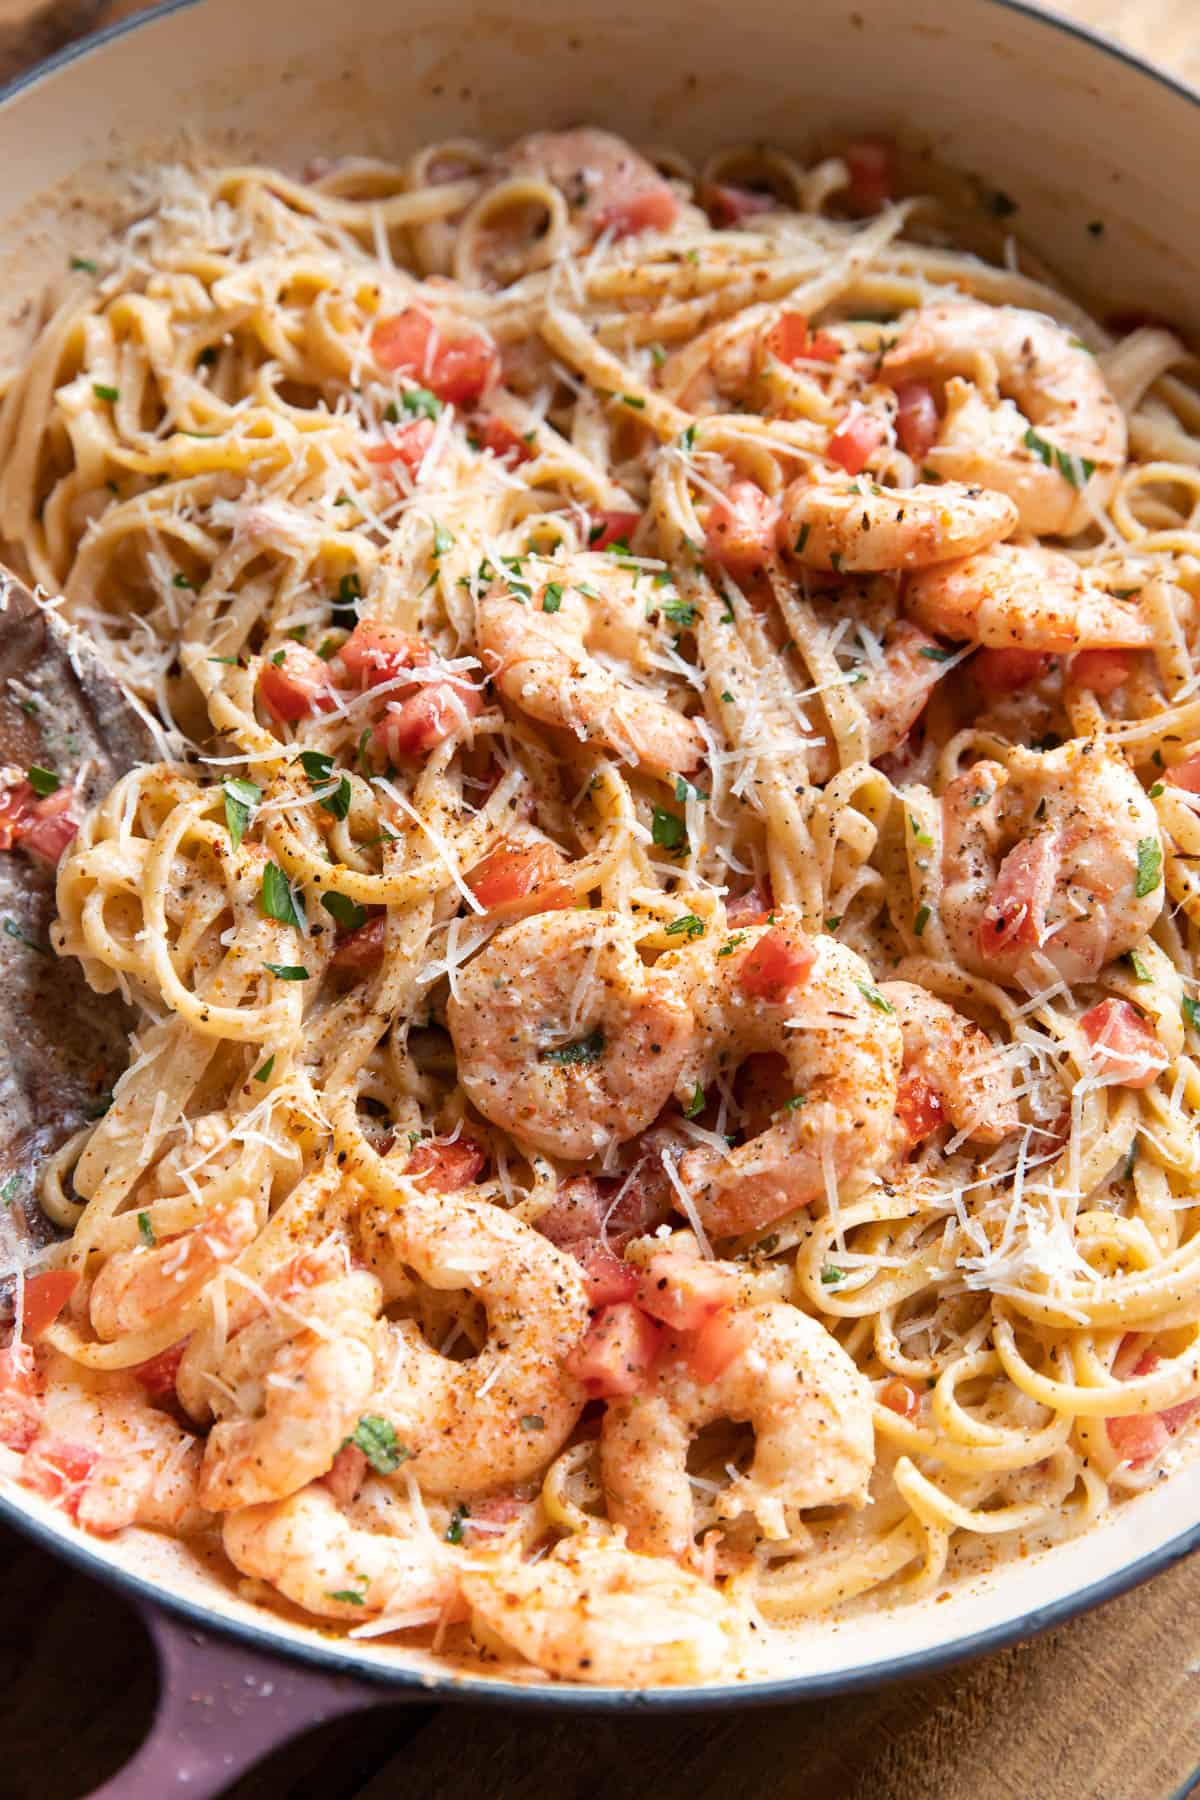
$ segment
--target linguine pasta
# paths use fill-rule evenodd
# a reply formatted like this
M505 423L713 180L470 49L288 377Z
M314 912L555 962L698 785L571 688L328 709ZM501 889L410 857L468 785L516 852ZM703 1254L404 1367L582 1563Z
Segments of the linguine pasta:
M449 1652L518 1656L565 1677L656 1682L733 1667L746 1621L771 1630L870 1593L891 1605L988 1556L1073 1533L1169 1468L1200 1388L1197 1029L1200 409L1185 348L1157 324L1112 333L1014 245L929 200L893 200L885 151L867 144L814 165L740 146L696 172L674 153L648 164L602 134L568 133L497 153L466 139L295 177L259 167L164 171L141 216L52 296L0 413L0 529L13 557L93 640L158 722L161 760L132 770L80 823L60 862L54 948L137 1009L129 1063L107 1110L42 1171L41 1205L63 1234L48 1251L16 1247L18 1334L6 1391L28 1477L98 1531L133 1523L220 1537L235 1571L352 1632L422 1631ZM738 1388L746 1317L786 1332L805 1322L798 1387L767 1415L768 1367ZM629 1581L675 1625L671 1648L616 1649L606 1599ZM967 355L920 349L914 332L948 298L988 314ZM856 1012L762 1035L791 992L842 980ZM951 596L944 570L1006 541L1017 585L985 619L979 564ZM1027 316L1064 357L1064 390L1048 398ZM1029 530L1031 488L1052 481L1061 525ZM1072 438L1103 401L1109 450ZM8 772L14 836L35 803ZM767 1175L724 1173L766 1140ZM813 1086L798 1087L793 1037L808 1044ZM302 1495L285 1537L265 1516ZM768 1484L765 1441L792 1446ZM423 1543L420 1576L387 1558ZM1005 331L1028 384L1005 377ZM312 1575L345 1551L345 1579Z

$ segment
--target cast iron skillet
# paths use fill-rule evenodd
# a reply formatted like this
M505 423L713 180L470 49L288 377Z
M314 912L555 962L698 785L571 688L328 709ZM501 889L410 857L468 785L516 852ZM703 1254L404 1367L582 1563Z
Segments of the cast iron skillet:
M0 1517L57 1557L123 1592L141 1612L157 1646L161 1675L158 1712L147 1741L123 1771L98 1792L117 1800L154 1800L180 1783L197 1800L216 1795L274 1746L338 1714L383 1703L459 1699L542 1710L703 1709L784 1702L873 1687L990 1652L1094 1607L1179 1561L1200 1544L1200 1520L1192 1520L1148 1551L1042 1605L938 1644L834 1669L744 1685L647 1692L544 1686L529 1688L365 1663L346 1641L313 1631L282 1642L265 1615L262 1623L233 1620L204 1603L117 1563L102 1543L61 1529L12 1488L0 1496ZM1136 78L1146 110L1170 96L1200 107L1200 96L1086 29L1041 14L1020 0L979 0L995 14L997 56L1002 52L1006 18L1026 32L1034 20L1043 33L1045 58L1082 46L1095 81ZM53 1098L40 1114L35 1058L7 1095L15 1110L5 1123L5 1090L0 1082L0 1144L20 1136L31 1163L89 1107L96 1071L82 1075L68 1035L47 1031L48 1055L59 1044L63 1063L53 1071ZM126 719L99 671L61 704L91 718L117 769L147 751L140 722ZM68 50L0 94L0 108L19 104L21 93L46 75L197 1L172 1ZM53 656L52 644L14 646L15 614L0 613L0 680L14 660ZM76 1011L72 976L61 964L50 964L35 977L60 1010ZM112 1020L98 1025L101 1063L113 1068ZM45 887L25 901L43 923L49 907ZM887 13L886 0L874 0L863 12ZM26 607L22 631L39 632ZM953 15L938 27L946 35L956 29Z

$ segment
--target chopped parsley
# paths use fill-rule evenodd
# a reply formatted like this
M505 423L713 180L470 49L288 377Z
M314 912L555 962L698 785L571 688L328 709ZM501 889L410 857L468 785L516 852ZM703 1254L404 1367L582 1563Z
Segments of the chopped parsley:
M463 1530L464 1520L470 1517L470 1509L464 1503L459 1503L454 1507L449 1525L445 1534L445 1538L448 1543L455 1545L461 1544L463 1540Z
M1135 981L1139 983L1150 983L1153 978L1143 959L1136 950L1130 950L1125 957L1132 970Z
M272 861L264 869L260 893L260 902L264 915L303 932L304 919L298 905L296 896L283 870Z
M594 1063L600 1059L606 1049L606 1041L603 1033L598 1027L584 1038L557 1048L542 1052L540 1060L559 1066L567 1067Z
M724 690L721 695L721 698L724 703L733 703L735 699L734 694L728 690Z
M224 781L223 790L226 825L234 850L239 848L253 813L262 801L262 790L253 782L240 778L231 778Z
M1193 1029L1200 1030L1200 1001L1188 996L1184 996L1181 1003L1181 1010L1185 1020Z
M173 588L194 592L198 591L196 585L183 571L177 571L173 578Z
M255 1082L264 1083L268 1080L272 1072L276 1059L276 1053L272 1054L253 1075Z
M799 555L803 553L810 534L811 528L809 523L803 524L796 540L794 548L795 554Z
M655 846L673 852L681 852L687 845L687 831L683 820L661 807L655 806L652 818L652 841Z
M688 1105L684 1110L684 1116L689 1119L695 1118L703 1111L706 1101L705 1090L698 1081L694 1088L693 1094Z
M320 904L342 929L349 931L357 930L365 923L367 915L364 908L340 893L332 891L321 895Z
M677 802L685 804L689 798L701 801L709 798L708 794L691 784L683 777L677 775L674 790L674 795Z
M0 1188L0 1203L6 1206L10 1205L19 1190L20 1180L20 1175L14 1172Z
M871 1006L882 1013L889 1015L893 1015L895 1010L892 1005L872 983L858 980L855 984Z
M398 1441L394 1427L388 1420L378 1415L366 1414L361 1416L354 1431L345 1441L361 1450L371 1467L380 1475L392 1474L412 1453Z
M748 933L744 932L737 932L724 943L717 951L717 957L725 957L733 954L740 945L746 941Z
M46 954L44 947L25 934L11 918L5 917L2 923L3 932L8 937L41 954Z
M1135 896L1139 898L1146 897L1160 885L1162 877L1162 849L1157 839L1148 837L1138 840L1136 858Z
M114 404L119 400L119 389L111 385L93 382L93 391L96 397L104 401Z
M137 1220L139 1235L143 1244L152 1248L157 1242L152 1223L148 1212L143 1210L137 1214Z
M845 1271L835 1265L827 1264L822 1269L820 1278L822 1286L834 1286L840 1283L845 1277Z
M327 1591L327 1597L336 1602L358 1606L365 1605L365 1584L364 1589L360 1591L351 1589L333 1590Z
M400 403L406 413L412 417L436 420L442 412L442 402L433 392L422 387L414 387L405 390L400 397Z
M1023 442L1048 467L1056 467L1072 487L1079 490L1095 471L1095 462L1085 457L1077 457L1064 452L1040 436L1031 425L1025 432Z
M697 915L688 912L668 923L665 928L666 934L672 936L683 936L687 942L704 935L705 925Z
M29 767L26 775L30 785L39 797L46 797L57 791L61 785L60 777L50 769L35 764Z
M634 410L644 410L646 402L644 398L626 394L621 394L614 396L618 403Z
M93 274L98 273L98 264L91 259L76 254L71 256L69 260L69 266L72 271Z
M696 431L695 425L691 424L682 433L679 440L680 448L687 452L691 452L694 448Z
M697 609L693 603L680 599L668 601L662 608L664 618L686 629L694 625L697 617Z
M807 1100L807 1095L802 1094L791 1097L784 1105L783 1111L789 1112L798 1110L806 1104Z
M935 647L923 647L918 653L923 658L940 664L950 660L954 653L946 649Z
M923 935L924 930L931 916L931 908L927 905L922 905L918 910L914 919L914 934L919 937Z
M549 582L545 588L542 599L542 609L545 614L557 614L561 607L563 592L563 584L556 582Z
M435 559L439 558L445 554L452 548L455 541L453 534L443 524L437 523L434 528L433 543L433 554Z
M264 961L262 966L278 979L285 981L305 981L310 978L308 969L301 965L282 965Z

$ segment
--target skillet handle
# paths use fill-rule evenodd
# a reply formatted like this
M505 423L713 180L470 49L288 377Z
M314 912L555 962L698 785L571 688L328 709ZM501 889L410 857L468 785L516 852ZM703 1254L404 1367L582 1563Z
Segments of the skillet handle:
M242 1774L289 1740L342 1715L384 1704L395 1706L402 1697L394 1689L350 1677L304 1668L186 1625L149 1606L138 1609L157 1650L160 1695L148 1736L130 1761L91 1796L91 1800L162 1800L177 1793L183 1800L216 1800Z

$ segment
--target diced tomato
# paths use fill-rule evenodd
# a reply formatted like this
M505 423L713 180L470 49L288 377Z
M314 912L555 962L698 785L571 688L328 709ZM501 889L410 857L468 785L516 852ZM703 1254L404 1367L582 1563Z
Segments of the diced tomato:
M551 844L513 845L502 842L466 875L465 879L478 901L489 914L517 917L570 907L575 904L575 889L560 877L569 860Z
M1152 1027L1127 1000L1107 998L1084 1014L1080 1021L1082 1031L1094 1049L1096 1066L1102 1077L1113 1084L1133 1088L1150 1086L1167 1064L1166 1052Z
M80 1276L78 1270L54 1269L27 1277L24 1286L24 1300L22 1318L22 1337L29 1342L34 1341L56 1320L79 1284Z
M633 532L640 522L641 514L633 511L610 510L593 512L591 516L592 523L588 536L588 548L599 553L617 542L628 543Z
M907 1140L907 1148L914 1148L938 1129L945 1119L945 1110L941 1097L924 1076L912 1069L902 1073L897 1092L896 1114Z
M980 688L990 693L1005 693L1018 691L1039 679L1052 667L1055 658L1043 652L1019 648L982 648L970 662L971 673Z
M431 1192L447 1194L461 1190L476 1181L487 1165L488 1157L483 1147L472 1139L461 1137L451 1141L423 1140L414 1147L405 1171L407 1176L420 1179L422 1188Z
M476 403L498 375L499 357L491 338L472 326L436 326L431 317L413 306L400 313L379 320L370 339L375 360L384 370L401 372L425 387L446 402L468 407Z
M51 866L55 866L78 829L77 822L69 815L74 796L70 786L62 786L51 794L39 798L29 782L23 781L0 796L0 850L8 850L17 845Z
M408 698L388 703L383 719L374 729L370 745L370 754L377 762L394 763L407 756L422 756L447 739L465 732L471 720L482 711L484 702L480 690L463 681L449 679L426 684Z
M19 1478L23 1485L61 1505L70 1513L75 1514L84 1487L99 1459L98 1453L86 1446L51 1434L36 1439L26 1453Z
M917 1412L919 1405L919 1396L915 1388L907 1381L899 1377L892 1377L884 1383L878 1393L878 1398L881 1404L903 1417L911 1417Z
M1042 942L1046 929L1046 912L1054 887L1059 865L1058 841L1047 833L1018 844L1003 858L993 891L979 928L980 949L984 956L998 950L1036 946Z
M357 973L365 972L377 966L382 959L387 915L380 913L340 939L331 959L331 967Z
M1200 792L1200 753L1172 766L1167 772L1168 782L1189 792Z
M836 362L842 354L842 347L834 337L822 330L811 334L807 316L800 313L784 311L766 333L763 340L764 349L782 363L791 367L803 361Z
M365 1478L368 1465L364 1452L355 1444L346 1441L338 1451L330 1468L323 1478L324 1485L329 1489L338 1505L344 1507L350 1504L356 1499Z
M605 1307L597 1313L581 1341L567 1356L564 1363L568 1373L583 1384L591 1398L606 1398L631 1394L640 1390L650 1378L663 1348L661 1328L634 1303L624 1302Z
M871 455L883 441L886 435L886 429L882 421L866 411L858 411L850 414L840 423L830 439L827 451L828 457L852 476L858 475L866 465Z
M505 422L495 415L490 415L476 429L475 434L483 449L490 452L499 460L509 462L512 467L531 460L534 453L529 444Z
M677 1251L663 1250L654 1253L647 1262L636 1295L639 1306L652 1317L676 1330L690 1332L699 1330L711 1316L732 1304L738 1289L738 1275L729 1268L705 1259Z
M1125 684L1131 671L1132 664L1129 652L1111 649L1092 649L1079 652L1070 660L1070 678L1079 685L1088 688L1097 695L1108 695Z
M595 1310L617 1303L635 1299L639 1285L639 1272L598 1238L589 1243L577 1243L570 1246L570 1251L580 1263L586 1280L590 1307Z
M0 1442L17 1452L24 1452L35 1438L40 1425L42 1384L36 1366L31 1345L18 1340L0 1350Z
M707 183L701 191L701 202L713 225L719 228L735 226L746 219L779 210L781 204L774 194L725 183Z
M1200 1408L1200 1396L1180 1402L1156 1414L1137 1414L1111 1417L1106 1421L1109 1440L1122 1459L1135 1464L1151 1460L1165 1449L1171 1438ZM1143 1348L1139 1335L1131 1333L1123 1339L1113 1366L1113 1375L1122 1380L1153 1374L1162 1359L1157 1352Z
M850 174L849 199L855 210L864 214L876 213L891 200L893 193L895 152L892 143L882 139L864 138L850 143L843 152Z
M258 692L267 711L279 722L295 721L317 712L328 711L333 705L328 666L315 652L298 643L289 642L282 651L264 661L258 675Z
M366 460L372 464L389 466L400 462L414 477L419 474L436 430L431 420L422 418L405 425L380 444L372 447L366 453Z
M189 1341L185 1338L142 1363L134 1366L130 1372L151 1396L166 1397L174 1394L179 1367Z
M736 930L766 922L774 906L774 899L769 877L756 877L752 886L742 894L726 900L725 907L726 919L730 928Z
M427 664L433 659L434 651L424 639L368 617L360 619L338 653L338 661L349 677L357 681L364 689L398 679L416 666Z
M611 229L618 238L649 230L669 230L678 217L679 203L674 191L666 180L660 179L653 183L641 185L625 194L614 191L609 199L594 214L594 224L597 235Z
M921 463L936 440L940 425L940 419L933 391L926 384L914 382L901 382L895 388L897 404L896 433L902 448L915 462Z
M742 992L748 996L770 1001L782 1000L807 978L816 960L816 946L800 928L776 925L768 929L742 958L738 978Z
M753 482L740 480L732 483L725 495L711 506L706 524L706 552L709 559L734 575L744 577L773 560L779 513L778 503Z
M705 1321L688 1346L686 1354L689 1373L700 1386L707 1386L717 1379L747 1348L753 1335L754 1321L748 1313L727 1308L713 1314Z

